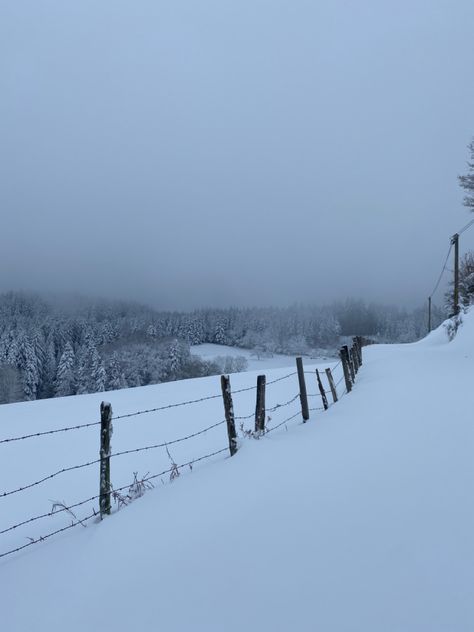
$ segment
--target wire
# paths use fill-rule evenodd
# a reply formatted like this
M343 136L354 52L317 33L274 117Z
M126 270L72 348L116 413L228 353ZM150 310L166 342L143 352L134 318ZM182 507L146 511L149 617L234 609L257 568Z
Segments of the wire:
M167 405L116 416L112 416L112 421L120 420L151 413L202 402L222 397L221 393L197 399L180 402ZM0 440L0 444L14 442L31 438L35 438L69 431L82 429L100 425L100 421L66 427L28 434L21 436L6 438ZM271 385L286 379L297 374L294 372L268 382L266 386ZM232 391L236 394L256 389L256 385Z
M37 437L70 431L71 430L76 430L89 427L100 425L101 422L94 422L90 423L82 424L79 425L57 429L34 433L16 437L8 438L0 440L0 444L18 441L35 437Z
M85 463L64 468L46 476L34 482L7 492L0 493L0 499L26 490L39 485L64 473L84 468L101 462L101 457ZM112 458L128 454L151 450L171 445L188 440L197 436L203 434L216 427L227 422L223 420L206 428L194 433L181 438L157 444L142 447L123 451L110 454L108 458Z
M86 517L76 521L65 527L56 530L44 536L40 536L38 539L33 539L29 542L23 545L16 548L0 554L0 558L4 557L13 553L18 552L28 547L33 545L44 541L57 534L77 526L80 524L84 526L83 523L97 516L98 515L95 510L93 513Z
M298 392L294 397L287 401L283 403L279 403L272 407L265 410L266 413L271 413L276 411L277 409L288 406L301 396Z
M464 226L461 230L457 232L458 235L462 234L464 232L474 224L474 219Z
M433 290L429 296L429 298L433 298L432 297L438 288L439 285L441 281L443 275L446 269L448 260L453 246L453 244L451 243L447 254L440 274Z
M265 384L268 386L287 379L295 375L297 375L297 372L295 371L284 376L268 382Z
M6 552L0 554L1 558L19 551L32 545L42 542L51 537L57 534L79 525L93 518L99 515L97 511L93 510L93 513L84 518L78 519L67 526L40 537L32 540L26 544ZM155 479L164 475L180 469L184 467L191 467L196 463L227 451L230 448L226 447L183 464L177 466L175 465L157 474L144 477L143 482ZM100 498L100 494L90 498L61 509L57 511L44 514L31 518L1 531L0 533L5 533L26 524L42 518L66 511ZM112 490L110 493L122 491L131 487L131 483L126 485Z
M132 413L116 416L112 417L112 421L129 418L140 415L169 409L202 402L222 397L220 394L205 397L198 399L181 402L167 405L150 409L143 410Z

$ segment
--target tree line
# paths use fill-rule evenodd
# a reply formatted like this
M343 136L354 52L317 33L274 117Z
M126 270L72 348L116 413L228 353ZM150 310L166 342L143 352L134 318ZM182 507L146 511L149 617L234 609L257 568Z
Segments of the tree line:
M295 305L285 308L250 308L202 309L189 312L161 312L134 303L80 299L59 301L25 293L11 292L0 295L0 403L96 392L237 371L245 369L245 359L236 357L222 357L209 362L192 353L192 346L204 343L211 343L254 350L256 354L310 354L314 356L331 353L339 345L341 336L358 335L372 336L387 342L411 342L426 333L426 313L421 309L409 311L397 308L350 300L323 307L307 305ZM434 319L442 320L443 314L438 310Z

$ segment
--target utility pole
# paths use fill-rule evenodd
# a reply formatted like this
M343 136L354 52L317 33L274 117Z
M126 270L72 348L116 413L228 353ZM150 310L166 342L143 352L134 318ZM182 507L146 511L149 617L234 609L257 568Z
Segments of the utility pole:
M454 245L454 296L453 298L454 316L457 316L459 312L459 234L457 233L452 236L451 240L451 244Z

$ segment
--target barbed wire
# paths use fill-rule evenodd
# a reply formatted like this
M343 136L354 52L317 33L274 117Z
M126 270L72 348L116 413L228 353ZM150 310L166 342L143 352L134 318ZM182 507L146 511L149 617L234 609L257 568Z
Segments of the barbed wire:
M241 421L250 419L255 417L255 412L253 412L248 415L244 416L234 416L235 421Z
M150 413L157 412L174 408L193 404L211 400L214 399L220 398L223 396L220 394L216 395L212 395L197 399L184 401L184 402L175 403L158 407L152 408L112 417L112 421L115 421L128 418Z
M294 401L300 397L299 393L296 394L296 395L287 401L283 403L279 403L274 406L270 408L265 408L265 413L270 413L274 412L279 409L287 406L294 402Z
M94 509L94 512L88 516L79 520L73 521L71 524L64 527L56 530L44 536L40 536L39 538L35 539L31 539L30 542L16 548L0 554L0 558L7 556L20 551L28 547L38 543L43 542L51 537L67 530L75 527L79 525L84 526L83 522L87 522L98 515L98 514Z
M274 426L265 430L265 435L271 432L272 432L283 425L287 423L293 419L301 414L301 410L298 410L298 411L275 426Z
M39 485L64 473L88 467L101 461L100 458L85 463L64 468L46 476L38 480L31 483L6 492L0 493L0 498L4 498L17 493L21 492Z
M151 413L194 404L215 399L221 398L222 394L218 394L166 405L138 411L126 414L113 416L111 421L116 421ZM81 424L71 426L32 433L19 436L0 439L0 444L9 443L34 438L62 433L75 430L79 430L100 425L100 421ZM289 378L297 374L294 372L266 383L271 385ZM256 389L256 385L236 390L232 394L236 394Z
M289 400L285 402L276 404L275 406L269 408L265 408L265 414L274 412L279 409L287 406L294 402L297 398L301 397L299 393L293 397ZM245 416L236 416L233 418L237 421L246 420L255 417L255 411L250 414Z
M71 466L61 469L38 480L31 483L6 492L0 493L0 499L26 490L39 485L60 475L68 472L88 467L101 462L101 458L98 458L78 465ZM223 420L201 430L183 437L165 442L128 450L113 453L108 456L112 458L129 454L141 452L168 446L185 441L205 433L220 425L221 425L227 422Z
M93 513L83 518L78 519L65 527L56 530L44 536L33 539L26 544L16 548L0 554L0 558L4 557L24 549L35 544L42 542L51 537L57 534L84 523L99 515L99 511L93 510ZM143 483L149 481L186 467L192 467L194 464L222 453L229 450L228 446L221 449L179 465L174 465L160 473L149 476L145 476L142 480ZM34 517L12 526L0 532L2 534L15 529L19 527L46 517L55 515L62 512L71 510L92 501L96 500L100 498L100 493L80 502L70 505L53 512L53 511L40 515ZM121 487L112 489L109 493L119 492L130 488L133 483L130 483Z
M307 397L321 397L321 393L307 393ZM331 391L329 390L323 390L324 394L331 394Z
M24 435L0 440L0 444L18 441L27 439L32 438L61 433L73 430L77 430L94 426L100 425L101 421L88 423L67 427L34 433Z
M276 379L270 381L265 383L268 386L274 384L287 379L293 376L297 375L297 372L295 371Z

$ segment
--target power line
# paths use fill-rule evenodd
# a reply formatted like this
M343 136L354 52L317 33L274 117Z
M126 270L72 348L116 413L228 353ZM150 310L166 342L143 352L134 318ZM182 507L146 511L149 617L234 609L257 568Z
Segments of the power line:
M433 290L429 296L429 298L433 298L432 297L438 288L441 281L443 275L446 269L449 258L453 245L451 242L440 274Z
M474 224L474 219L464 226L461 230L457 232L458 235L462 234L464 232Z

